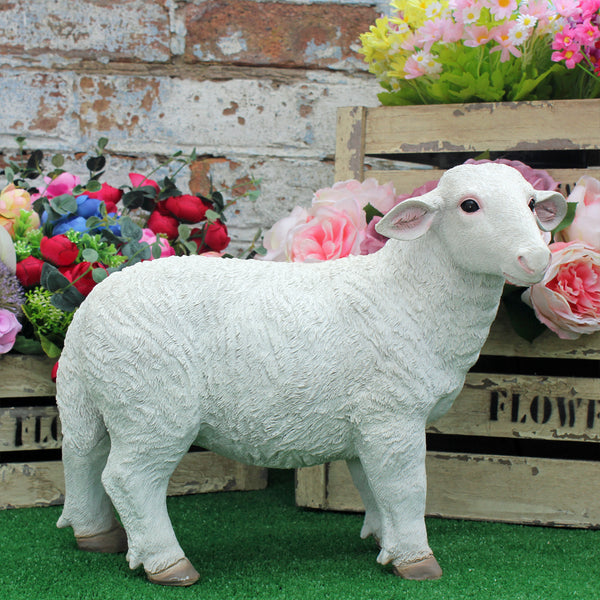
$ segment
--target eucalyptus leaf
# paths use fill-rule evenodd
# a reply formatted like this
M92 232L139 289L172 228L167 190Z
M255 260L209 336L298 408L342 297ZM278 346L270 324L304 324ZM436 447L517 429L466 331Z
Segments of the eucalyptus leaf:
M61 215L66 215L74 213L77 211L77 203L76 199L73 195L69 194L63 194L52 199L51 207L53 211Z
M101 190L102 186L100 182L98 180L94 179L90 179L86 185L85 187L87 191L92 192L96 192Z
M95 249L91 248L86 248L82 251L81 255L83 260L87 262L93 263L97 261L99 257L98 253Z
M97 283L101 283L103 280L107 278L109 274L105 269L101 268L96 268L92 270L92 276L93 280Z
M40 284L51 292L55 292L71 284L70 281L62 274L61 274L56 267L45 262L42 268L40 282Z
M52 157L51 162L54 167L59 168L63 166L65 162L64 156L60 154L57 154Z
M191 233L191 228L186 224L181 223L178 227L178 232L179 238L183 241L187 241Z
M105 137L102 137L98 140L97 145L100 150L104 150L109 141L109 139Z
M105 167L106 163L106 158L101 155L99 156L91 157L86 161L86 165L90 172L94 172L101 171Z
M19 334L16 338L15 342L11 350L22 354L33 355L37 355L44 354L42 346L39 340L28 338L23 335Z
M143 231L141 227L136 224L128 217L121 217L120 222L121 232L122 236L130 240L139 241L143 235Z
M157 241L158 242L154 242L151 246L152 258L156 259L160 258L162 253L162 248L159 242Z
M220 217L218 213L210 209L206 211L205 216L207 220L209 223L213 223L217 221Z
M54 293L51 299L52 305L61 310L67 312L71 312L78 308L85 298L75 287L73 286L66 288L62 291Z
M4 170L4 175L8 183L12 183L14 179L15 175L15 173L11 167L7 166Z

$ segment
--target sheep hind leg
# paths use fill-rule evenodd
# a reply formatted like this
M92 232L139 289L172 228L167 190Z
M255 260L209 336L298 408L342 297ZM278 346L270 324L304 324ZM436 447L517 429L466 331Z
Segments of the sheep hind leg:
M127 551L127 539L124 529L116 519L111 502L101 483L101 475L106 463L110 448L110 440L106 435L94 448L84 454L75 450L66 439L63 444L63 460L66 492L63 512L57 524L58 527L72 526L79 549L86 551L114 553Z
M362 466L358 459L347 460L347 465L355 485L358 490L365 507L365 516L360 535L362 539L372 536L379 545L381 538L381 516L379 512L375 498L372 492Z
M171 474L189 447L180 441L168 440L174 444L150 450L144 450L127 441L114 441L102 478L104 485L120 516L127 533L129 544L127 559L132 570L143 564L148 580L162 585L177 586L190 586L198 580L199 574L185 555L177 540L167 511L166 492Z

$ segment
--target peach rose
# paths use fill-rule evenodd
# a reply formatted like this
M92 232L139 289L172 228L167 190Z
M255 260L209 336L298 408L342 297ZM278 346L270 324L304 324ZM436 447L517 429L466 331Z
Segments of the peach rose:
M532 306L539 320L563 339L576 339L582 334L600 331L600 252L592 247L581 242L576 241L568 243L557 242L549 246L552 252L551 263L542 281L528 289L523 296L523 300Z
M0 225L4 227L12 237L14 233L14 220L20 215L21 209L30 212L30 225L33 229L39 227L39 217L36 212L32 210L32 201L29 193L25 190L18 188L11 183L0 192Z
M583 176L579 180L574 188L568 198L568 202L577 202L577 206L574 220L570 226L559 232L558 236L562 241L566 242L578 240L591 245L600 250L600 181L590 176Z

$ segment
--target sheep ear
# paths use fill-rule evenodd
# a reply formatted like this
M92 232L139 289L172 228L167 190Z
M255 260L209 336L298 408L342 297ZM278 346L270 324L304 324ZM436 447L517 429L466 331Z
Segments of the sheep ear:
M550 191L536 190L536 196L535 213L538 224L541 229L545 231L551 231L559 225L567 214L567 203L563 195L557 192Z
M386 237L407 241L417 239L426 233L430 227L435 215L435 210L425 202L417 199L408 199L401 202L393 208L376 224L375 228L378 233Z

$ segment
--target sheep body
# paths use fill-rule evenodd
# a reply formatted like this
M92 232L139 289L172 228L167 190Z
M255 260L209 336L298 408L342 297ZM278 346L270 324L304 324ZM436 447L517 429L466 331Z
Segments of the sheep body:
M165 572L185 585L194 573L177 574L185 557L174 536L163 501L168 478L192 442L243 462L272 467L299 467L345 458L367 508L362 536L373 534L381 543L380 563L392 562L399 568L432 560L423 521L425 494L425 423L445 412L461 389L465 375L478 356L496 312L507 270L525 278L539 279L547 252L526 205L533 190L518 176L495 168L472 167L460 173L476 191L487 186L519 201L497 218L518 231L504 231L492 240L472 240L473 222L455 213L460 190L450 174L434 195L406 205L380 223L411 242L392 240L376 254L313 264L291 264L181 256L140 264L111 276L96 288L79 309L68 332L57 381L57 399L63 423L66 499L59 526L72 525L79 540L91 538L115 527L107 491L127 530L130 567L143 564L151 579L160 582ZM516 235L518 251L499 259L515 243L500 236ZM469 251L457 228L466 227ZM437 563L425 575L436 576Z

